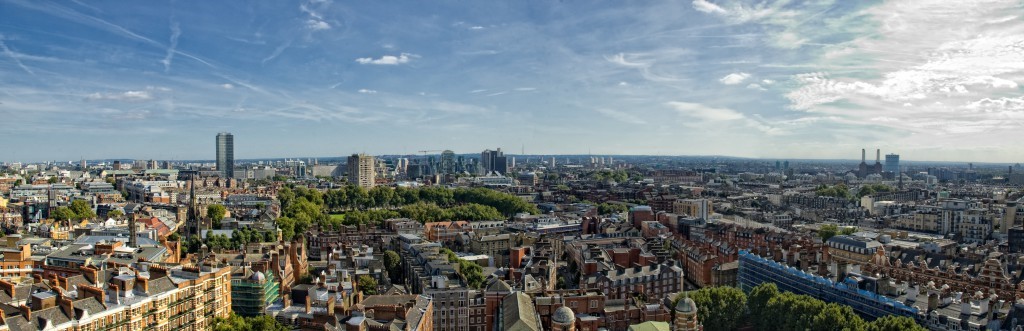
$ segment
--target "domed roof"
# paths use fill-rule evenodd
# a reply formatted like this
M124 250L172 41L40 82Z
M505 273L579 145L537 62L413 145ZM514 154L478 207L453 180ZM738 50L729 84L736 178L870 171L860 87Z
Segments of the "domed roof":
M573 311L568 307L562 306L555 310L551 318L553 322L565 325L573 323L575 320L575 315Z
M685 299L679 300L675 308L676 312L691 313L696 313L697 307L694 301L688 297L683 298Z

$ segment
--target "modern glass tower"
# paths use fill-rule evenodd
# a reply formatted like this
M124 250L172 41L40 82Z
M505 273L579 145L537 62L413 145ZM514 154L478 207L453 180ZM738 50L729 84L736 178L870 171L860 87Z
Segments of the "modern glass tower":
M234 165L233 134L226 132L220 132L216 138L216 154L217 152L216 166L222 177L229 178L234 178Z
M887 154L885 158L885 166L884 171L889 172L896 173L900 173L900 156L897 154Z

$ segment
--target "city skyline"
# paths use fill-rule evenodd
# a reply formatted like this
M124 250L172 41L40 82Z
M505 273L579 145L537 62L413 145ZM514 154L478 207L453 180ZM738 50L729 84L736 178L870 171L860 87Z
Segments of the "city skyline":
M525 145L527 154L664 155L717 155L767 159L854 159L851 152L865 147L900 154L902 160L1020 163L1022 131L1024 64L1022 6L1010 1L942 2L768 2L752 5L731 1L696 1L649 4L513 3L359 4L319 1L258 4L230 2L133 6L0 0L0 110L7 122L0 139L11 142L0 154L5 161L120 158L149 159L214 159L208 137L224 130L237 134L236 159L309 155L416 154L418 150L450 149L468 154L500 146L513 153Z

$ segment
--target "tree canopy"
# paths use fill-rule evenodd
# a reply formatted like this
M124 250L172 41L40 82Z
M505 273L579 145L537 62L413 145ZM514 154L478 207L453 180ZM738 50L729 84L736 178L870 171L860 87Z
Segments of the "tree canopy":
M80 220L91 219L97 216L92 209L91 205L88 201L82 200L73 200L70 205L70 210L75 214L74 218Z
M711 287L707 288L703 288L690 294L690 298L698 305L698 319L704 326L706 330L734 330L742 324L744 320L746 311L747 299L746 295L740 289L732 287ZM683 295L676 297L676 302L682 299Z
M836 184L838 185L830 186L822 185L816 188L816 194L819 196L824 196L841 198L848 199L852 199L852 196L850 192L848 187L844 184Z
M862 197L876 193L892 192L896 190L891 186L883 184L867 184L862 186L858 192L857 196L858 198Z
M383 256L383 261L385 269L393 283L397 283L401 278L401 259L400 255L396 252L391 250L386 250Z
M226 216L226 210L225 206L218 204L212 204L207 207L207 215L211 220L215 228L219 229L221 220Z
M63 221L77 218L75 214L70 208L62 206L57 208L49 214L51 219Z
M215 318L210 325L210 329L214 331L261 331L265 330L270 331L289 331L290 328L282 324L271 316L267 315L263 315L252 317L243 317L232 313L226 318Z
M119 219L124 216L124 213L122 211L118 210L112 210L107 213L107 217L110 218Z
M887 316L867 323L848 306L832 303L827 303L809 296L796 294L789 292L779 292L775 284L766 283L757 286L751 290L747 306L753 326L758 330L779 330L783 331L822 330L881 331L900 330L925 331L911 317L897 316ZM698 302L698 308L702 308Z
M362 291L364 295L374 295L378 293L378 284L377 280L372 277L368 275L360 275L357 280L358 287L360 291Z
M537 213L537 209L533 204L513 195L484 188L451 188L436 186L413 188L380 186L369 189L353 185L348 185L343 188L328 190L324 193L317 190L300 187L290 188L286 187L279 190L277 197L281 204L283 218L278 220L278 226L286 238L302 233L315 224L325 228L337 228L343 225L378 224L389 218L406 217L424 222L450 220L463 220L472 221L505 219L511 215L522 212ZM329 216L326 212L336 213L334 217Z

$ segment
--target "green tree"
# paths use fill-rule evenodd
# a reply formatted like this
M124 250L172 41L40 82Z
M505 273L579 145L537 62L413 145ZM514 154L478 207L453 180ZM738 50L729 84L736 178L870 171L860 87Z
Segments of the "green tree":
M722 287L716 287L704 288L697 291L690 295L691 299L695 302L698 308L698 318L703 324L706 330L712 331L719 330L735 330L742 323L746 310L747 298L743 291L737 288L724 286ZM677 301L682 298L676 297Z
M71 202L70 208L72 212L74 212L75 218L80 220L91 219L95 217L96 215L92 209L91 205L88 201L82 200L75 200Z
M58 182L58 178L54 176L55 177L49 177L47 181L50 184L54 184Z
M260 315L254 317L246 318L250 325L250 330L257 331L255 330L266 331L290 331L291 329L278 321L270 315Z
M838 234L838 227L833 224L824 224L819 227L818 234L822 241L822 242L826 242L832 237Z
M857 232L857 227L849 226L848 227L844 227L840 229L839 234L844 235L851 235Z
M223 205L217 204L212 204L207 207L207 216L211 219L214 229L221 229L221 222L226 215L226 209Z
M867 324L865 328L866 331L925 331L927 329L919 325L911 317L887 315L877 319Z
M76 215L70 208L61 206L57 208L50 214L50 218L61 221L70 220L77 218Z
M214 331L260 331L264 330L271 331L289 331L290 328L282 324L272 317L268 315L261 315L253 317L242 317L233 313L226 318L216 317L210 325L210 329Z
M296 221L289 217L281 217L276 220L277 227L282 231L282 238L285 240L291 240L295 234L295 225Z
M378 293L378 284L377 280L372 277L368 275L360 275L357 280L358 288L365 295L374 295Z
M850 193L848 187L844 184L838 184L830 187L825 185L819 186L816 190L816 194L820 196L825 196L841 198L848 199L852 199L853 197Z
M122 211L118 210L112 210L107 213L107 216L108 218L119 219L124 216L124 213Z
M386 250L383 257L383 262L386 270L389 276L393 283L396 283L400 280L401 272L400 264L401 260L400 256L397 252L390 250Z
M628 208L626 205L615 203L602 203L597 206L599 215L605 215L624 212L628 210Z
M762 283L751 290L748 299L748 310L750 314L750 319L755 322L754 325L758 330L770 330L761 323L755 323L758 321L766 321L771 317L767 311L768 303L771 299L779 295L779 291L775 283Z
M176 232L171 234L167 237L168 242L169 241L180 241L180 234Z
M865 327L865 322L855 313L851 307L834 303L828 303L813 317L811 329L815 330L832 331L842 331L846 330L853 331L863 331Z

